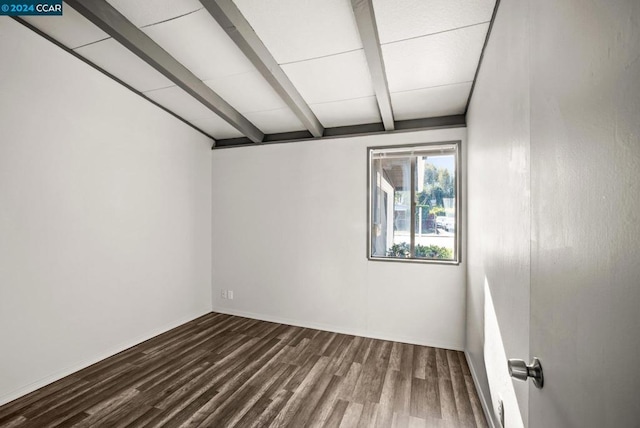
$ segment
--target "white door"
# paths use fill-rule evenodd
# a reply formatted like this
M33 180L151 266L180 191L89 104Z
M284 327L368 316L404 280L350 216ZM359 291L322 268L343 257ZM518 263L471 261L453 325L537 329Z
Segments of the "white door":
M529 386L529 428L578 427L640 427L640 2L636 0L560 0L529 3L531 16L531 200L532 209L530 354L541 359L545 381L542 389Z

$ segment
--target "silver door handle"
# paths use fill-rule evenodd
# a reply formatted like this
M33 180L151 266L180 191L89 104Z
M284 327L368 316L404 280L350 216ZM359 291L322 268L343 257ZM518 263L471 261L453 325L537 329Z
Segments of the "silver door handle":
M543 373L541 364L538 358L534 357L533 362L529 365L526 364L524 360L516 359L508 359L508 367L510 376L518 380L525 381L530 377L537 388L543 388Z

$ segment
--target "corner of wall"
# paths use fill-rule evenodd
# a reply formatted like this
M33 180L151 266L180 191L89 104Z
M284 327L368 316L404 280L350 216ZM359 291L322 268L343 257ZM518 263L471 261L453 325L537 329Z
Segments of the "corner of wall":
M472 378L480 400L485 417L491 428L499 428L500 424L495 415L492 409L493 409L491 399L487 394L482 386L481 382L478 377L480 372L486 372L485 364L478 363L481 367L476 368L476 364L467 351L465 351L465 357L471 373Z

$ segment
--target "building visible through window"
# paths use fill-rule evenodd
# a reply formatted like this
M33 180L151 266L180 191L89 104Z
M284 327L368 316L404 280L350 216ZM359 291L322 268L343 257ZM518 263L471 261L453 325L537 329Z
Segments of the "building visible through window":
M441 144L400 147L369 148L369 259L390 259L436 261L454 263L459 262L459 188L458 143Z

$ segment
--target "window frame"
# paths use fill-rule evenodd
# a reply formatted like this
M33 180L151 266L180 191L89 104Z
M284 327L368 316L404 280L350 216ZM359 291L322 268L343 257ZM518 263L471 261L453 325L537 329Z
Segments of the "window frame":
M367 229L366 252L368 261L380 261L410 263L416 263L446 265L459 265L462 261L462 196L462 181L463 181L461 140L393 145L371 146L367 147ZM377 150L411 149L422 150L436 149L441 146L454 146L455 150L455 165L456 169L455 182L456 199L455 204L456 209L455 216L455 231L453 259L449 260L437 259L430 259L411 257L390 257L374 256L372 253L372 237L373 211L371 206L372 202L373 183L372 176L372 153ZM415 224L415 179L414 174L411 174L412 197L411 204L411 224ZM412 228L415 236L415 225ZM412 241L416 238L411 237ZM412 244L412 253L414 247Z

